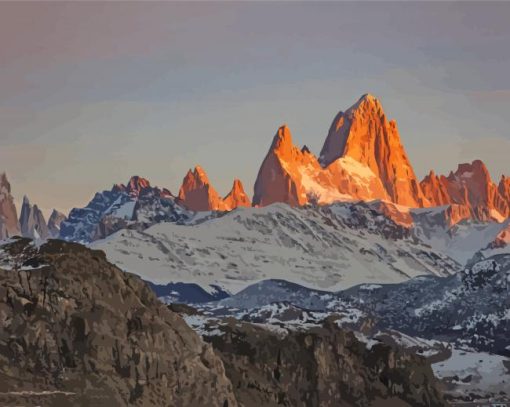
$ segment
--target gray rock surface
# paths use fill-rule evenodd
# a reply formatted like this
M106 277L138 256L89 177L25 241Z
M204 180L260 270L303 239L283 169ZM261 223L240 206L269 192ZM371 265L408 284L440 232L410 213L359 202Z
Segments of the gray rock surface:
M46 221L42 212L37 205L32 205L27 196L24 196L23 202L19 220L22 236L34 239L46 239L49 237L49 233Z
M63 214L55 209L53 209L53 210L48 221L48 230L51 238L58 238L60 231L60 224L68 218Z

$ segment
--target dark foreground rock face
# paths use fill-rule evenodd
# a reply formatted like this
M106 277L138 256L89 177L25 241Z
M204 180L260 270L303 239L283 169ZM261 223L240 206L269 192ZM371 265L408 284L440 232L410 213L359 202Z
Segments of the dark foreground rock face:
M247 323L241 323L234 319L229 319L218 327L222 334L205 337L213 346L222 359L228 376L233 384L238 401L247 407L274 406L340 407L345 406L386 406L390 407L407 406L442 406L446 405L439 391L429 363L423 358L405 350L378 343L367 349L365 344L357 340L353 333L338 328L333 321L326 321L322 328L312 328L306 331L281 334Z
M37 249L25 238L1 247L0 272L0 405L85 406L237 406L231 383L226 376L220 358L184 322L181 318L159 302L149 288L137 277L123 272L107 262L102 252L89 250L80 245L52 240Z
M77 244L53 240L38 248L27 239L20 239L0 247L0 406L170 406L174 407L290 406L295 407L392 406L444 406L430 367L425 359L395 347L376 343L369 349L350 332L340 329L331 318L323 326L301 331L280 332L232 319L223 320L214 330L221 332L204 338L211 343L206 345L175 312L158 301L148 286L136 276L121 271L106 261L103 252L91 250ZM177 312L190 314L191 307L176 307Z

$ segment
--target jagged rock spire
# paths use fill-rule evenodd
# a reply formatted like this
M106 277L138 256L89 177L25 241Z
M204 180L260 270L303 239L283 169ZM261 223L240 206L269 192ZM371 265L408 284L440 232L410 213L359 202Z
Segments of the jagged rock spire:
M20 224L22 236L37 239L45 239L49 237L49 233L46 221L42 212L37 205L31 205L27 196L24 196L19 222Z
M1 173L0 176L0 240L15 236L20 234L20 227L18 219L17 212L13 197L11 194L11 186L5 173Z

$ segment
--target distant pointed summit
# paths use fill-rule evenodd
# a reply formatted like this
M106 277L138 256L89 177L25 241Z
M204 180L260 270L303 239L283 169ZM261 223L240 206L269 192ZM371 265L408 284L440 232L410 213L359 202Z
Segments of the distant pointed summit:
M146 194L158 195L158 196L166 198L172 198L173 196L169 190L165 188L152 187L148 179L142 177L137 175L133 175L129 180L126 185L122 184L114 184L110 192L115 193L124 192L128 194L131 198L136 199L140 196Z
M133 196L138 196L143 189L150 188L150 182L146 179L137 175L133 175L128 181L127 185L121 184L115 184L112 189L113 192L122 192L120 191L126 192Z
M261 166L255 183L254 190L253 205L258 206L265 206L277 202L284 202L293 206L304 205L307 201L306 192L300 182L301 175L298 174L300 166L304 166L308 165L318 170L318 167L314 160L308 160L300 150L293 144L292 137L290 130L286 125L279 127L274 137L269 150Z
M183 180L182 186L179 191L178 200L185 207L193 211L228 211L240 206L251 206L251 203L246 193L240 180L235 179L231 190L224 198L221 198L210 182L205 170L201 166L196 166L193 170L189 169Z
M189 170L183 180L183 182L178 195L179 200L186 208L195 211L226 210L224 202L210 183L206 173L200 166L196 166L193 171Z
M37 205L31 205L27 196L24 196L19 222L20 224L22 236L34 239L47 239L49 236L48 228L43 214Z
M348 157L338 159L325 168L320 163L307 147L300 149L293 144L291 132L287 126L282 126L277 131L270 148L261 166L255 183L253 205L258 206L264 206L277 202L284 202L292 206L297 206L309 203L327 204L337 201L354 200L389 199L380 181L370 168Z
M339 158L349 157L357 162L366 166L380 179L390 199L395 203L412 207L428 206L405 150L401 143L397 125L394 120L388 121L381 104L377 98L370 94L365 94L352 106L345 112L340 112L335 118L331 126L320 155L321 164L326 167Z
M428 204L401 142L395 121L388 121L381 104L377 98L370 94L365 94L353 105L347 111L338 113L332 123L318 161L305 146L301 151L293 145L291 133L286 125L279 128L259 172L254 191L254 205L265 205L275 202L286 202L292 205L301 205L312 200L322 203L330 203L336 200L377 199L389 200L395 203L412 207L422 207Z
M505 201L509 203L510 206L510 177L508 177L504 175L502 175L500 181L498 185L498 191Z
M384 113L381 105L375 97L368 93L363 96L345 112L341 111L335 117L331 125L326 139L320 154L320 161L323 166L327 166L332 162L344 155L351 127L355 119L355 115L360 116L366 115L366 111L376 112L377 117Z
M242 184L240 180L235 179L231 190L224 199L224 203L227 210L230 210L239 207L247 207L251 206L251 202L249 198L245 192Z
M146 179L142 177L138 176L132 176L129 181L126 187L126 189L130 194L139 195L142 190L151 187L150 182Z

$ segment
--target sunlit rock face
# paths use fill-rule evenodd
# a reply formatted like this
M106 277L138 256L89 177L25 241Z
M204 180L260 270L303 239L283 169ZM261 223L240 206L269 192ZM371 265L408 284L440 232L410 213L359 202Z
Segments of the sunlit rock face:
M242 184L240 180L235 179L231 190L224 199L224 203L227 210L231 210L240 207L247 207L251 206L251 202L244 189Z
M253 204L257 206L264 206L277 202L284 202L292 206L297 206L309 203L327 204L337 201L367 200L376 199L388 199L388 196L380 180L369 167L349 157L341 157L324 168L316 157L311 153L306 146L301 149L294 145L290 129L286 126L282 126L278 130L259 171L255 185Z
M279 128L259 171L254 190L253 206L264 206L277 202L283 202L293 206L309 204L328 204L338 201L379 201L378 206L382 206L390 217L410 225L412 221L410 216L403 216L405 209L393 207L385 202L408 208L424 208L436 206L445 206L443 213L446 224L453 225L463 220L470 219L501 222L510 215L510 179L503 176L498 185L493 182L484 163L478 160L459 165L456 171L447 176L437 175L432 171L419 183L400 138L395 121L387 119L380 101L367 93L345 112L339 112L333 121L319 157L315 157L306 146L300 149L294 144L290 130L286 125Z
M339 112L332 124L328 136L325 142L320 155L320 161L323 166L328 166L339 158L350 158L367 167L379 178L391 201L398 204L413 207L427 206L427 201L424 197L406 152L401 143L397 125L394 120L389 121L386 116L379 100L367 93L345 112Z
M508 217L510 213L509 204L510 206L509 185L508 178L503 176L498 186L493 182L487 169L484 163L478 159L470 163L459 164L457 170L449 174L448 177L442 176L436 176L432 171L421 183L422 188L427 198L433 206L439 206L447 204L455 204L460 205L466 208L472 218L484 221L492 220L501 221Z
M186 208L195 211L226 210L225 204L214 188L210 183L206 173L200 166L196 166L193 171L189 170L184 179L178 195L179 200Z
M255 186L254 205L264 206L274 202L284 202L294 205L313 203L328 204L336 201L380 199L411 207L421 207L430 205L423 193L401 142L395 121L388 121L381 104L374 96L366 94L345 112L340 112L334 119L318 160L306 147L299 149L293 144L290 130L285 125L279 129L260 169Z

